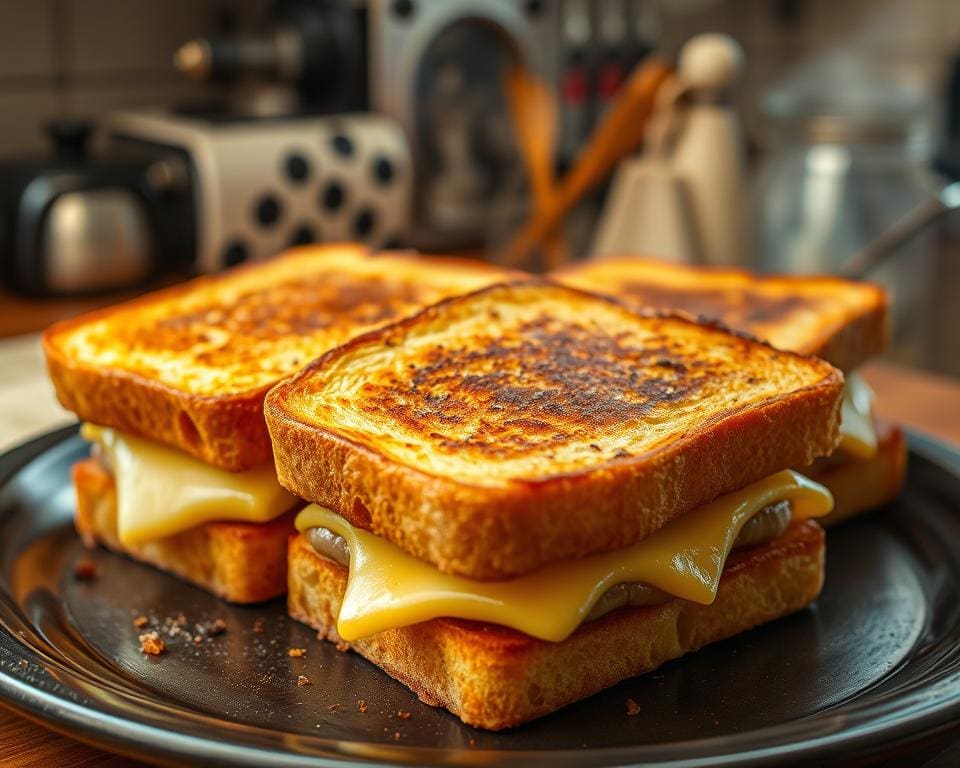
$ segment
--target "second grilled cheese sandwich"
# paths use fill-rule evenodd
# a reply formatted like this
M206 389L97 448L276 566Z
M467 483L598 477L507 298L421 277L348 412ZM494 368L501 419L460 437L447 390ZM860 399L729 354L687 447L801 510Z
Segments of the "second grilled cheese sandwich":
M301 248L271 261L204 278L53 326L43 336L49 371L61 402L87 423L82 432L94 445L94 455L75 476L78 501L77 528L85 537L172 571L235 602L256 602L283 593L283 580L234 578L233 559L272 575L284 571L285 551L275 546L281 520L293 531L287 512L303 504L278 484L262 410L265 389L340 342L444 298L491 284L510 274L487 265L461 260L398 254L374 255L355 245ZM213 552L212 563L199 555L193 565L180 551ZM213 540L230 542L222 547L208 547Z
M842 411L841 442L834 461L849 461L848 475L876 478L880 471L895 467L897 471L879 486L864 487L859 503L845 491L843 513L826 519L827 524L873 508L893 498L900 489L906 457L906 445L899 431L886 431L879 439L873 411L873 392L855 369L885 349L889 334L888 297L882 286L821 275L759 275L738 269L698 267L635 257L593 259L558 270L551 277L565 284L616 297L630 306L677 310L715 321L765 340L779 348L820 356L846 372L846 387ZM800 469L815 472L825 479L841 477L832 471L827 475L821 462L817 467Z

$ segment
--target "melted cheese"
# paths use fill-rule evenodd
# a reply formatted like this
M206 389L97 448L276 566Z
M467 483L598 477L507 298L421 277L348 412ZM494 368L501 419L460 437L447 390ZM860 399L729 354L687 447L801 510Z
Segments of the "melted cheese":
M352 525L328 509L310 504L295 520L299 531L322 526L344 537L351 553L348 581L337 624L339 633L347 642L441 616L470 619L507 626L543 640L560 641L569 636L584 620L597 600L616 583L643 582L677 597L707 605L714 600L725 561L742 526L763 507L780 500L791 500L794 520L823 516L831 510L833 501L827 489L788 469L682 516L639 543L625 549L550 565L539 571L508 581L481 581L445 574L408 554L389 541Z
M210 521L241 521L261 523L274 519L296 505L297 499L279 485L273 465L236 473L216 468L186 454L151 441L122 434L114 430L84 423L81 433L86 439L97 443L105 454L115 480L118 512L118 536L123 545L135 545L169 536Z
M863 379L858 374L849 374L846 378L846 382L842 404L840 432L841 436L840 449L853 456L860 458L871 458L876 454L878 444L872 416L873 392Z

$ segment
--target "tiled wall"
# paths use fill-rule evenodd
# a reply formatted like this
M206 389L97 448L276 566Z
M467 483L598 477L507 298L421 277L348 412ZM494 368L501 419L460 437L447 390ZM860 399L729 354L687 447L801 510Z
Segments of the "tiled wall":
M862 66L909 89L915 88L927 94L935 109L939 104L947 63L951 57L960 56L960 0L720 0L716 2L666 0L663 4L661 46L668 52L675 52L690 35L703 31L723 31L736 37L745 48L747 64L737 96L748 128L755 132L760 128L758 96L788 76L823 61L836 61L837 57L855 57ZM832 72L829 65L824 68L828 77Z
M40 150L46 145L41 124L55 116L87 117L113 107L131 107L165 103L201 94L204 87L183 79L172 67L172 54L182 42L215 28L218 12L226 5L237 14L240 24L251 24L266 11L267 0L234 0L229 3L213 0L0 0L0 155Z
M270 0L0 0L0 155L43 148L44 140L39 126L52 116L89 116L111 107L129 107L163 103L202 93L202 86L187 81L175 72L170 61L176 46L193 36L211 31L224 8L235 14L240 27L253 26L264 16ZM870 64L889 69L896 78L934 94L938 91L948 53L960 53L960 0L659 0L663 30L661 49L673 54L690 35L707 30L725 31L742 40L749 62L738 96L749 128L757 127L757 94L785 75L825 52L840 50L855 52Z

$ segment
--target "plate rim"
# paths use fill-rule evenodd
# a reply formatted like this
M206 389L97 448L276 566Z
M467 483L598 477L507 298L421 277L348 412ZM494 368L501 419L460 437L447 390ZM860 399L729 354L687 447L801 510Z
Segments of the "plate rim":
M918 691L910 691L906 711L898 695L887 701L848 702L843 712L826 711L804 718L737 733L659 745L603 747L586 750L459 749L384 745L322 737L310 737L327 748L326 752L291 752L270 746L233 742L216 733L205 736L169 731L158 724L86 706L0 670L0 704L49 729L93 746L140 759L180 763L185 759L246 766L357 766L373 763L406 765L459 753L471 764L488 761L502 765L536 760L558 765L604 764L609 765L631 764L642 758L645 765L684 768L695 766L764 765L784 760L825 759L841 750L864 749L863 754L928 738L956 728L960 707L960 668ZM75 423L36 436L0 454L0 492L27 465L77 435L79 424ZM916 429L904 428L910 451L960 481L960 448ZM47 663L31 648L0 626L0 635L32 663L49 672ZM815 734L803 734L803 724L815 724ZM696 745L696 752L685 752L683 747ZM369 754L358 759L358 746ZM896 706L897 714L890 719L888 710Z

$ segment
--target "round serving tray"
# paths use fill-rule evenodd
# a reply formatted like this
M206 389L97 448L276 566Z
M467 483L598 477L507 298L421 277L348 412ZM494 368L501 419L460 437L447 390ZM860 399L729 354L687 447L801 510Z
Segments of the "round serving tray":
M101 550L86 551L71 528L73 500L68 468L88 450L73 427L40 437L0 457L0 697L26 715L89 742L157 763L208 762L252 766L384 763L608 765L761 765L868 757L911 745L960 723L960 451L913 434L908 480L901 498L886 509L829 531L826 587L815 607L707 648L524 727L496 734L471 729L444 711L421 704L411 692L362 659L316 640L309 630L285 616L283 600L252 607L233 607L157 571ZM170 652L156 659L141 654L133 619L144 615L164 630ZM98 575L93 581L78 578L74 568L80 559L93 559ZM217 618L226 623L222 635L205 632ZM303 657L290 657L289 648L307 648ZM627 715L628 698L640 714Z

